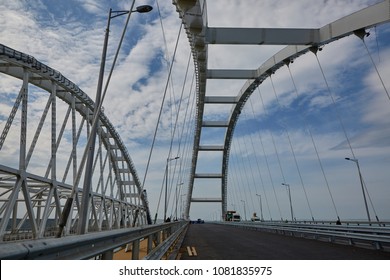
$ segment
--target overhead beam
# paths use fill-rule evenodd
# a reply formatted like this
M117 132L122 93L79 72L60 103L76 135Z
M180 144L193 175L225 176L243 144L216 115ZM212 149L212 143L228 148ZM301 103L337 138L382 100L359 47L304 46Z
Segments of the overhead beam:
M221 203L222 201L222 199L220 198L193 198L192 197L191 202L216 202Z
M208 174L204 173L197 173L196 175L195 173L195 178L212 179L217 179L222 178L222 174L220 173L213 174L207 173Z
M237 103L237 97L235 96L206 96L204 100L204 103L215 104L233 104Z
M276 28L219 28L211 27L206 29L206 42L210 44L228 44L251 45L310 45L319 42L319 29L310 29Z
M202 123L202 127L228 127L229 125L230 124L226 121L203 121Z
M199 151L224 151L224 146L222 145L203 145L199 146Z
M254 79L259 76L258 75L257 71L255 70L231 69L208 69L207 72L207 78L210 79Z
M342 18L320 28L316 29L294 28L232 28L210 27L206 29L205 36L206 43L211 44L228 44L251 45L311 45L324 44L329 40L333 40L339 37L343 37L352 33L356 30L368 28L383 23L388 22L390 18L390 1L386 0L377 4L373 5Z

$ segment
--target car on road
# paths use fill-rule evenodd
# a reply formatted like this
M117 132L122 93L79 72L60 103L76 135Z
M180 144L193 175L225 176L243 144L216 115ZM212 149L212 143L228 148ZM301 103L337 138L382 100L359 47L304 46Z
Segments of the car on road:
M260 218L258 217L256 212L252 214L254 215L251 217L251 221L254 222L260 221Z
M201 224L205 223L204 220L199 218L200 219L194 220L196 221L192 220L191 219L191 224Z
M239 214L234 214L232 220L234 222L240 222L241 220L241 218Z

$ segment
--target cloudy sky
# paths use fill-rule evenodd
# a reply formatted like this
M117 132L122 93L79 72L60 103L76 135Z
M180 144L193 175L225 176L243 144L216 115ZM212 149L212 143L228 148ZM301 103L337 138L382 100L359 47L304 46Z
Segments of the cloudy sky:
M309 53L299 58L289 68L283 67L263 83L248 101L237 126L232 148L229 171L228 208L233 208L249 218L254 211L259 212L259 197L255 194L261 194L264 217L276 219L290 217L288 196L282 182L290 185L295 218L334 219L338 215L343 219L365 219L366 215L356 165L343 159L354 155L359 161L370 198L379 218L390 219L390 121L390 101L362 41L353 35L326 46L317 56ZM172 1L137 0L135 6L149 4L155 8L148 14L132 14L116 68L103 105L105 113L120 134L136 166L139 176L143 181L163 97L166 93L162 117L145 184L149 194L152 214L156 212L164 175L166 158L180 155L176 167L172 161L171 169L177 168L174 184L183 182L181 194L186 194L187 177L183 175L188 171L192 145L190 120L194 113L194 70L188 41ZM0 0L0 43L30 55L62 73L91 97L95 97L100 58L109 9L128 10L132 1L75 0L63 1L58 0L10 1ZM380 1L356 0L298 1L214 0L207 3L208 23L210 27L287 27L318 28L341 17ZM209 47L208 66L214 69L255 69L284 46L237 46L213 45ZM390 70L389 26L385 25L371 30L365 41L388 91ZM9 114L12 103L9 92L17 91L21 83L0 75L0 129L4 128L4 121ZM246 81L209 80L207 86L208 95L236 95ZM119 17L112 20L107 68L111 65L126 17ZM194 204L190 214L191 218L215 219L219 214L220 204ZM219 188L214 183L205 181L200 185L195 185L194 196L218 197ZM231 106L205 106L206 119L222 119L229 114ZM200 172L220 168L220 157L205 155L200 158ZM203 144L220 144L220 134L206 131L202 136ZM169 148L177 110L179 114L176 136L171 152ZM171 80L167 82L169 70L172 69ZM170 64L175 52L174 65ZM162 204L158 210L161 216Z

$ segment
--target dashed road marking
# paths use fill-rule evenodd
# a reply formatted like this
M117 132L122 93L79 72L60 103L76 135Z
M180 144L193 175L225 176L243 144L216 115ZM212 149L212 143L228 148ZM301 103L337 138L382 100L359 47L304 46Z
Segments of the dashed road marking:
M193 247L187 246L187 251L189 256L197 256L197 253L195 247Z

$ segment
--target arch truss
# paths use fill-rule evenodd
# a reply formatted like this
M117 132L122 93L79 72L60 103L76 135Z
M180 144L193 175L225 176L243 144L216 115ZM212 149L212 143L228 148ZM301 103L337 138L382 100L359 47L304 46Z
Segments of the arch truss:
M85 148L90 132L94 107L94 103L80 88L57 71L38 61L33 57L0 44L0 72L5 73L0 77L4 84L12 84L11 89L7 89L2 98L9 106L10 115L1 117L2 128L0 142L0 242L23 238L43 238L49 235L65 236L78 233L79 213L81 207L85 159ZM150 221L146 194L142 189L137 173L127 150L115 129L103 112L100 112L97 133L97 146L93 165L92 186L88 207L87 232L108 230L145 224ZM45 104L38 109L38 104Z
M189 216L190 207L192 202L216 202L221 203L223 216L227 209L227 178L230 147L236 123L240 115L241 110L252 93L263 81L281 67L309 51L349 35L354 34L364 37L366 29L390 21L390 0L373 5L345 17L339 19L320 28L313 29L279 28L227 28L209 27L207 23L207 9L206 0L172 0L186 29L188 39L191 46L197 77L197 115L192 164L187 202L186 216ZM270 58L256 69L251 70L235 69L208 69L208 44L261 45L280 45L287 46ZM206 93L206 84L208 79L242 79L246 80L241 89L235 96L213 96ZM198 173L198 158L201 153L222 153L220 172L211 174ZM201 198L193 197L194 182L206 178L211 178L219 180L216 186L211 187L220 188L220 196L213 198ZM214 105L232 105L231 112L227 119L206 121L204 117L205 104ZM204 145L201 141L201 133L207 128L223 131L223 142L216 145Z

